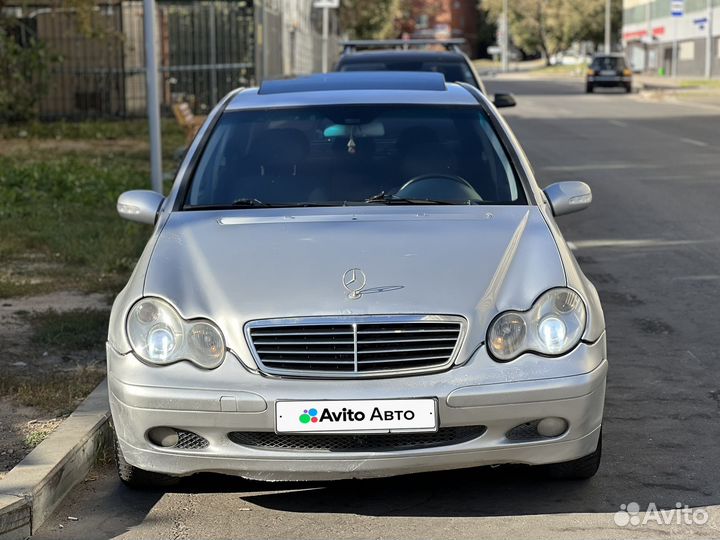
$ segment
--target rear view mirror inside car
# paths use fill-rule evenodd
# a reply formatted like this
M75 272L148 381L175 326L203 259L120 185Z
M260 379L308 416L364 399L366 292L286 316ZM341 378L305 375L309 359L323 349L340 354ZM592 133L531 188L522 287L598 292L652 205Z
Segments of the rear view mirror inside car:
M384 125L380 122L374 121L366 124L351 125L343 124L336 124L328 126L323 132L323 136L329 138L354 137L354 138L377 137L381 137L385 135Z

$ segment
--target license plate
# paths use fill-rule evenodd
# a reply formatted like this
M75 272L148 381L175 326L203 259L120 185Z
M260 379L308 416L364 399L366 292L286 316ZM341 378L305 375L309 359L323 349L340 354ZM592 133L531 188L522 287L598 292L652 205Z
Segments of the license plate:
M600 70L600 75L605 76L615 76L616 74L617 73L613 70L602 70L601 72Z
M420 431L436 431L438 423L436 409L436 399L417 399L310 401L280 401L276 403L276 432L308 433L334 432L357 433L363 432Z

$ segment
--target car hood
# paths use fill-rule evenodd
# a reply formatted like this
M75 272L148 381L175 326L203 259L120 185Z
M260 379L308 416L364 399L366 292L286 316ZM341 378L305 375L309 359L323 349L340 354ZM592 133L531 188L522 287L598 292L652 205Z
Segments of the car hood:
M527 309L541 292L566 283L564 270L555 241L537 206L464 206L448 207L376 206L368 207L239 210L235 211L189 211L172 213L160 234L147 268L144 294L162 297L174 304L185 318L209 317L223 329L230 348L244 350L243 327L248 320L310 316L388 314L432 314L461 315L469 321L468 342L482 343L490 319L503 309ZM351 268L361 269L367 277L366 289L359 299L351 299L343 284L343 275Z

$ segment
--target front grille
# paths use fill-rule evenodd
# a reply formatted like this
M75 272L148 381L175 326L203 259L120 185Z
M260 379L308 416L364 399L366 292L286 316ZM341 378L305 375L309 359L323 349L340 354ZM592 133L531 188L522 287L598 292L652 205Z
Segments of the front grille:
M464 443L481 436L486 430L485 426L441 427L437 432L421 433L352 434L278 434L271 432L232 432L228 434L229 439L238 445L265 450L321 452L383 452L429 448Z
M391 372L408 373L435 371L450 366L461 344L465 329L465 318L451 316L368 316L368 317L288 319L253 321L246 326L246 336L260 369L270 374L303 375L340 377L369 376Z
M204 438L192 432L186 431L178 431L178 443L174 447L174 448L186 450L193 450L206 448L210 443Z

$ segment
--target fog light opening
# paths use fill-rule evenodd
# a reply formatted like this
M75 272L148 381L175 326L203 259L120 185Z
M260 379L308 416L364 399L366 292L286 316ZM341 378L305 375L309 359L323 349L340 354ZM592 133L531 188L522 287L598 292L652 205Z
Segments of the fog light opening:
M558 417L548 417L540 420L537 425L537 430L538 434L544 437L556 437L564 433L568 429L568 424L566 420Z
M169 427L157 427L150 430L147 435L150 442L157 446L168 448L177 446L179 439L179 435L177 430Z

